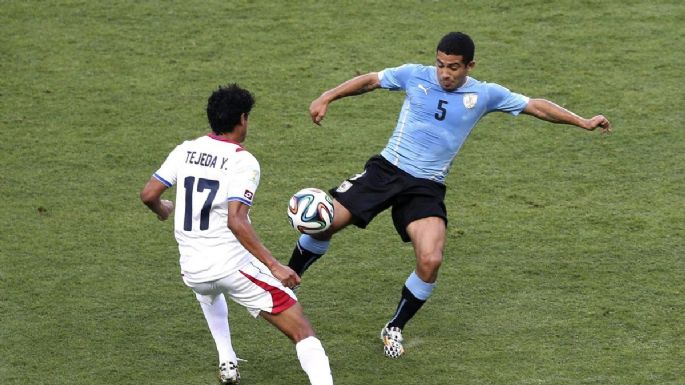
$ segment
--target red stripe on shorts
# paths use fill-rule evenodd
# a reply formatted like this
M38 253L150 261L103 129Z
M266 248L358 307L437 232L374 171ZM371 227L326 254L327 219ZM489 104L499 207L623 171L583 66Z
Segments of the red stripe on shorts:
M282 290L276 287L272 286L265 282L259 280L242 271L239 272L244 275L244 276L257 285L267 291L271 295L273 304L271 314L277 314L286 310L295 304L297 302L292 297Z

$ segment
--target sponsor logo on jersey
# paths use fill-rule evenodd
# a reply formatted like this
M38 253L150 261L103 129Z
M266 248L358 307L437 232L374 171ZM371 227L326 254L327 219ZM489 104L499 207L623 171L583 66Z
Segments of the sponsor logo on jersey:
M425 94L426 95L427 95L429 90L422 84L418 84L418 86L417 87L422 90Z
M249 190L245 190L244 195L245 198L251 201L253 198L254 194L253 192Z

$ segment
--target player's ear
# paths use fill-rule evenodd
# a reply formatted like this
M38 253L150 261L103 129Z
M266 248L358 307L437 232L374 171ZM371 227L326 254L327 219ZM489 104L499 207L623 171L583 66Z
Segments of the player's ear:
M467 70L470 71L475 67L476 63L476 61L474 60L470 61L466 66Z
M244 126L246 126L248 120L249 114L247 113L242 113L240 117L240 124Z

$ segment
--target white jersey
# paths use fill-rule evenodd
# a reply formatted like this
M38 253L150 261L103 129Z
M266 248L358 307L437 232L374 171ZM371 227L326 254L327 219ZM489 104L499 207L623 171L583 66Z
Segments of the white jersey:
M251 206L260 179L260 166L255 157L241 147L239 143L229 141L213 134L209 134L194 140L186 141L175 148L170 154L154 176L168 187L177 185L175 208L175 236L179 247L181 271L186 281L195 283L215 280L233 273L251 260L252 256L240 243L227 226L228 210L228 202L236 200Z

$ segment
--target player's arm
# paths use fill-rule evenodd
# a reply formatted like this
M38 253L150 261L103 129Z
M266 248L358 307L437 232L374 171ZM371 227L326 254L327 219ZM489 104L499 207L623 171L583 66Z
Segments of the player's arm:
M238 201L228 201L228 219L227 226L245 248L253 255L268 267L274 276L282 282L284 286L292 288L300 284L300 278L293 270L279 262L263 244L258 237L251 224L248 215L250 206Z
M589 119L584 118L546 99L530 99L527 105L522 112L524 113L549 122L573 125L591 131L599 127L602 133L607 133L612 131L611 124L607 118L602 115L597 115Z
M344 97L358 95L374 90L380 87L380 83L377 72L373 72L358 76L346 81L332 89L327 90L311 103L309 111L313 122L318 125L325 116L329 104L334 101Z
M165 185L153 176L149 180L146 185L140 193L140 199L150 210L157 214L158 219L162 220L166 220L173 211L174 205L172 201L161 199L162 194L167 190L167 186Z

